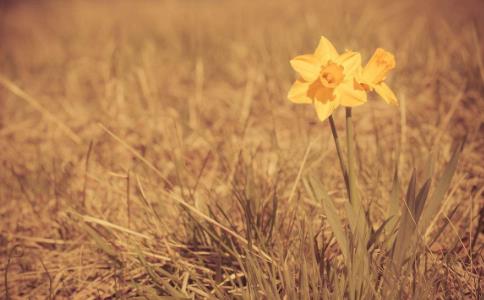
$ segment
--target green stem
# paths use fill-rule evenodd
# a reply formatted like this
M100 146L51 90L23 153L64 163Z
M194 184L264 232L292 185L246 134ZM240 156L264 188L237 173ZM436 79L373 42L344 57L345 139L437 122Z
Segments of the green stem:
M334 120L332 115L330 115L329 118L329 122L334 141L339 161L341 170L343 175L346 187L349 195L349 187L348 174L340 144L338 134L335 125Z
M346 111L346 129L347 149L348 171L349 195L350 203L354 205L355 200L356 196L356 182L355 165L354 146L353 135L352 112L351 108L347 106Z
M346 108L346 128L347 150L348 171L349 191L349 200L352 207L353 207L356 219L356 223L353 223L354 229L356 234L355 236L359 238L357 239L365 244L368 240L368 233L369 227L365 212L361 201L358 194L357 188L356 177L354 145L354 139L352 117L352 112L351 108Z

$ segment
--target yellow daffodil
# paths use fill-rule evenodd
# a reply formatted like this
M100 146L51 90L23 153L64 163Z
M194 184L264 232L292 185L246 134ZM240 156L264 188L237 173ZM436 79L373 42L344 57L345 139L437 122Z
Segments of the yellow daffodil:
M329 117L339 105L351 107L366 103L366 91L360 88L355 88L355 76L359 71L361 74L361 57L359 53L347 51L340 56L330 41L323 37L321 37L318 47L313 54L300 55L291 60L290 63L293 68L301 77L294 82L288 94L288 99L295 103L310 103L314 104L318 117L322 121Z
M378 48L370 59L366 66L362 70L357 77L357 81L362 89L366 91L374 90L388 103L398 105L398 102L396 97L392 90L383 82L385 79L389 71L393 69L396 65L394 56L389 52L381 48Z

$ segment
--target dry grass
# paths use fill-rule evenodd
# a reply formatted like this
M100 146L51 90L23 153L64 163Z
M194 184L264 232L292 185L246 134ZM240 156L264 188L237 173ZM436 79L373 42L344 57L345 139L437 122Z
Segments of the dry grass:
M382 1L198 1L125 2L63 1L0 1L0 274L0 298L101 299L111 298L170 299L236 298L249 299L385 298L390 283L394 298L479 298L482 291L483 258L483 123L484 96L483 38L483 5L478 1L401 1L393 3ZM428 173L427 162L433 159L436 178L441 175L454 143L467 135L464 150L440 212L426 234L417 232L413 259L402 267L399 278L386 281L384 267L390 253L381 240L372 247L368 278L360 295L348 294L355 276L345 262L328 223L328 215L304 187L305 177L322 181L345 224L345 190L328 124L318 122L312 108L290 104L285 98L294 75L287 62L292 56L312 50L322 33L334 41L339 49L350 48L361 51L366 61L374 48L382 46L396 53L397 67L389 81L402 102L399 111L377 100L354 110L359 190L374 230L384 222L388 211L401 205L390 201L396 162L402 203L413 168L417 170L417 186L421 186ZM344 122L342 109L335 116L337 127L343 135Z

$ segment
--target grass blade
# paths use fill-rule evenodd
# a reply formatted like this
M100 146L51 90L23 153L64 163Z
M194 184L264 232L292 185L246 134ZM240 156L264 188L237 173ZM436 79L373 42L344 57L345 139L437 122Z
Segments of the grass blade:
M308 192L313 198L317 202L321 203L321 205L327 218L328 222L332 229L335 237L340 247L345 258L348 259L349 255L348 251L349 251L347 238L344 231L344 228L338 216L337 210L329 196L324 188L320 182L313 177L308 177L304 179L304 184Z
M423 210L420 223L419 228L425 237L428 232L432 226L429 226L433 221L437 215L441 207L447 191L450 185L452 178L455 173L460 155L462 153L463 147L465 143L465 137L464 140L458 144L453 153L449 162L445 168L443 173L438 182L434 191L428 201L428 205Z

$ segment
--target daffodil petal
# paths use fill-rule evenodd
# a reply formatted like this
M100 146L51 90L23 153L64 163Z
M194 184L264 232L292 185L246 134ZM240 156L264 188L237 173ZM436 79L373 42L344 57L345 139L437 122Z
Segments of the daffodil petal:
M361 71L361 56L359 53L351 51L346 51L346 52L342 54L336 59L335 63L339 64L339 65L343 66L344 70L345 71L343 71L346 77L352 77L358 75Z
M326 120L336 109L339 105L339 101L338 99L334 99L334 100L322 102L323 101L314 101L315 108L319 119L322 121Z
M383 100L389 104L392 104L398 106L399 104L396 96L393 91L389 88L389 86L382 82L382 83L379 84L374 86L374 88L375 92L379 94L383 99Z
M311 54L301 55L296 57L290 61L290 63L294 70L299 73L299 74L305 81L310 82L314 81L319 75L321 68L320 62L315 56Z
M330 60L334 60L337 56L338 58L338 53L333 45L328 39L323 36L321 36L320 41L314 53L315 56L320 60L321 64L325 64Z
M356 89L354 82L347 82L340 85L335 91L336 97L338 97L341 105L347 107L352 107L357 106L363 104L367 102L367 93L363 90Z
M296 103L312 103L312 100L307 96L310 83L306 82L302 80L296 80L292 86L291 87L288 93L288 99L293 102Z

